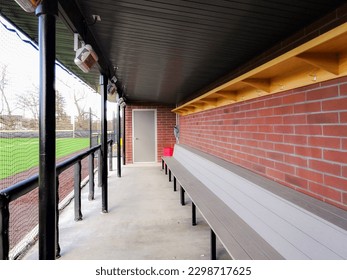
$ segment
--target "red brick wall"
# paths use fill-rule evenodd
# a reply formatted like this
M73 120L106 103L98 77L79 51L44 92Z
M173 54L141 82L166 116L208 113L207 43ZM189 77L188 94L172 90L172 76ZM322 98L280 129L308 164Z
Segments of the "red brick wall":
M347 210L347 78L341 78L332 81L243 102L183 117L180 117L180 142L207 152L256 172L297 190Z
M170 111L174 108L170 107L157 105L126 105L126 115L125 119L126 123L126 163L133 163L132 130L132 111L135 109L157 109L157 157L158 162L160 162L164 147L173 147L176 141L173 133L173 129L176 124L176 115Z

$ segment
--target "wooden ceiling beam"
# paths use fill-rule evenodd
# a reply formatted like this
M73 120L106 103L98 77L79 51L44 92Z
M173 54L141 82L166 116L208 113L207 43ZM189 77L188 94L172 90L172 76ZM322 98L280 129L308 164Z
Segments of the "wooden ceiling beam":
M297 55L298 58L312 65L329 72L335 75L339 75L339 55L336 53L320 53L310 52L306 52L301 54Z
M242 83L244 83L250 86L251 86L256 89L261 90L265 92L270 93L271 80L269 79L251 78L246 79L242 80Z
M237 101L237 91L220 91L213 94L215 95L219 98L223 98L224 99L233 101Z

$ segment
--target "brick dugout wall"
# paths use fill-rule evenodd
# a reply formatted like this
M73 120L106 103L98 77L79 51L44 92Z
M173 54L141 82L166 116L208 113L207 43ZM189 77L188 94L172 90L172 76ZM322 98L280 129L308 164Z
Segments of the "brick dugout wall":
M132 134L132 111L135 109L157 109L157 161L160 162L164 147L173 147L176 141L173 133L173 129L176 124L176 115L170 111L174 108L170 107L157 105L126 105L126 114L125 118L126 124L126 163L133 163L133 157Z
M231 105L191 115L180 117L180 142L212 154L258 173L297 190L347 210L347 78L341 78L331 81L306 87Z

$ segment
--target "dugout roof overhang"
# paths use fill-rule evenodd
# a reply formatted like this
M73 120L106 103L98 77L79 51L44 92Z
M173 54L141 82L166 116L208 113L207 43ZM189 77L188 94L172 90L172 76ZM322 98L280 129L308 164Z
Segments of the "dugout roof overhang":
M200 0L193 1L175 0L170 1L158 0L101 0L97 1L85 0L59 0L59 18L57 22L57 59L70 70L95 89L98 85L100 72L110 77L116 75L118 92L130 102L151 102L178 106L202 96L211 90L227 83L234 78L236 72L264 53L319 19L333 15L333 11L346 2L341 0L317 0L311 1L289 0L244 0L234 1L218 0L214 1ZM27 14L12 0L1 3L0 12L36 42L38 35L37 19L34 14ZM74 63L74 32L79 33L86 43L91 44L99 56L99 67L87 74L83 73ZM101 21L93 21L93 15L100 15ZM216 95L201 104L211 101L217 102ZM255 84L260 82L250 77L249 82ZM197 105L192 104L190 108L195 110ZM312 32L312 37L320 35ZM234 96L235 90L230 94ZM263 79L261 83L267 82Z

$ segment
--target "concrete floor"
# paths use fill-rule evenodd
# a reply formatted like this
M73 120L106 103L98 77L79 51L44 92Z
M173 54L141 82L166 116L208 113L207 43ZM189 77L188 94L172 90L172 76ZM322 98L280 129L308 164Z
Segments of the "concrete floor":
M83 188L82 199L82 207L83 221L74 222L74 214L73 203L67 206L60 215L60 232L61 260L168 260L172 259L187 260L204 260L210 258L210 229L198 211L197 214L198 225L193 227L191 223L191 203L186 195L187 205L181 206L179 202L179 191L173 192L173 182L170 183L158 164L134 164L122 167L122 177L118 178L115 170L109 173L109 187L108 198L109 213L101 213L101 189L96 186L95 200L88 202L88 187ZM38 247L36 243L22 259L38 259ZM227 253L217 240L218 251L217 255L218 259L231 259Z

